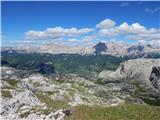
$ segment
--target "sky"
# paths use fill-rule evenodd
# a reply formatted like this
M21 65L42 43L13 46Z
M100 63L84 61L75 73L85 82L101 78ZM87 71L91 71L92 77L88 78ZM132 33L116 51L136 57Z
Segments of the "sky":
M40 45L54 43L70 45L83 45L91 43L95 43L99 41L109 42L111 41L121 43L154 43L156 42L160 44L160 2L126 2L128 1L120 2L106 2L95 2L83 2L85 1L77 2L71 2L39 1L27 1L29 2L21 1L9 1L3 1L1 8L1 32L2 46L16 46L20 44L25 44Z

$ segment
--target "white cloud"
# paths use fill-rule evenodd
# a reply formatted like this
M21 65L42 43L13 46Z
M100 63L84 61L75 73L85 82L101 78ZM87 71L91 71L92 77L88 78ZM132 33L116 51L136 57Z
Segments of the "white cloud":
M155 41L160 40L160 34L158 33L154 34L142 34L130 35L126 35L127 40L128 39L137 40L144 40L151 41L151 40Z
M129 29L129 25L125 22L123 23L119 26L119 28L120 30L125 31L127 29Z
M160 7L157 7L153 9L147 8L145 8L145 12L147 12L151 14L158 13L160 13Z
M31 30L25 33L27 40L34 40L32 39L39 40L37 39L44 40L48 40L54 42L58 42L62 41L62 42L66 41L64 39L68 38L67 42L74 43L89 43L96 39L97 40L101 40L107 37L114 38L119 37L119 36L123 39L142 41L156 41L160 40L160 29L154 28L148 28L144 26L137 22L130 24L126 23L128 22L123 22L123 23L119 25L114 25L116 24L113 20L109 19L105 19L96 25L96 29L97 27L96 31L95 28L84 28L78 29L74 27L72 28L64 28L60 27L48 28L47 29L43 31L39 31ZM90 33L94 31L94 34Z
M27 39L39 39L47 37L46 36L45 32L41 31L35 31L31 30L27 32L26 33L25 35Z
M129 25L125 22L121 24L118 28L120 33L123 34L134 34L143 33L147 31L146 28L138 23L134 23L130 25Z
M119 30L115 27L116 28L105 29L101 29L99 32L100 35L103 36L114 36L119 35Z
M102 21L96 25L97 28L102 29L111 28L115 26L115 22L113 20L109 19L106 19Z
M68 41L72 43L76 43L81 41L78 40L73 38L74 39L69 39Z
M92 36L86 36L82 38L82 41L87 43L88 42L94 41L92 40L96 38L96 36L94 35L90 35Z
M122 35L128 39L133 39L138 40L145 39L149 40L150 39L155 40L160 39L160 30L153 28L148 29L144 26L137 22L130 25L127 23L125 22L121 24L122 25L111 27L113 28L102 28L99 30L99 34L102 36L106 36L108 37Z
M92 28L83 28L79 29L72 27L74 28L68 28L56 27L54 28L47 28L46 30L42 31L35 31L31 30L27 32L26 33L25 35L27 39L41 39L52 38L67 37L75 37L91 32L95 30Z

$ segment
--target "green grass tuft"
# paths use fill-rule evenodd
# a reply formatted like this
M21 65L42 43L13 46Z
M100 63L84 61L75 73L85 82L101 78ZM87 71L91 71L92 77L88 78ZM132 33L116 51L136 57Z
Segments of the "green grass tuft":
M18 83L18 81L13 79L9 79L11 80L7 80L7 83L11 85L12 86L16 87Z
M66 120L159 120L160 116L160 107L145 105L133 105L125 104L127 105L123 105L111 107L105 107L93 106L95 107L81 105L73 108L73 114L65 119Z
M64 101L56 100L51 99L49 96L50 95L45 94L45 95L40 93L36 93L36 95L41 102L46 104L48 108L50 108L54 110L61 109L62 108L66 108L70 106Z
M12 98L12 96L10 91L2 90L1 91L2 96L8 98Z

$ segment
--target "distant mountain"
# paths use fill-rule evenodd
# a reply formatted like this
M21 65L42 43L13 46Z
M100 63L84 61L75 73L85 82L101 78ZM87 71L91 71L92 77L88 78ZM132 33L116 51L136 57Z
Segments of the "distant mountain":
M153 53L155 57L155 54L160 54L160 48L157 48L153 46L148 44L146 45L124 44L119 44L114 42L102 43L104 42L99 42L96 44L92 44L81 46L68 46L53 44L48 45L44 45L40 47L39 47L37 51L41 53L46 53L57 54L61 53L70 54L78 54L82 55L89 54L108 54L114 56L126 56L130 57L131 55L131 58L135 58L144 57L144 54L146 59L148 53L151 54Z
M127 51L128 53L136 51L134 52L144 52L144 46L139 45L137 46L132 46L128 48L127 47Z
M107 47L105 43L101 42L100 42L93 47L95 50L94 52L97 54L101 54L103 51L105 53L107 51Z
M70 46L59 44L46 44L41 46L37 48L29 47L24 47L12 48L10 47L1 49L2 51L13 52L15 51L19 53L43 53L60 54L73 54L86 55L105 54L114 56L123 57L130 59L135 58L160 58L160 48L156 47L152 45L146 44L148 45L132 44L122 44L114 42L102 43L104 42L99 42L96 44L90 44L78 46Z

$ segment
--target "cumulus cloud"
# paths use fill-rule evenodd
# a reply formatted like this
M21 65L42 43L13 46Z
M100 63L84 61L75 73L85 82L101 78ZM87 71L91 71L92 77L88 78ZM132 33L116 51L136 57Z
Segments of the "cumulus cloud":
M160 7L157 7L153 9L147 8L145 8L145 12L152 14L156 13L160 13Z
M99 32L100 35L103 36L115 36L119 35L119 31L117 27L113 28L107 29L101 29Z
M31 30L27 32L26 31L25 37L26 35L27 40L39 40L37 39L44 40L51 40L55 42L57 41L58 42L63 41L64 43L64 39L68 38L67 42L74 43L89 43L95 40L101 40L107 37L113 38L113 39L120 36L122 39L123 41L123 37L126 41L126 39L130 40L145 41L156 41L160 40L160 29L154 28L148 28L137 22L130 24L129 24L126 22L121 23L120 25L116 25L116 22L110 19L104 19L104 20L97 24L96 27L97 28L84 28L78 29L74 27L72 28L64 28L60 27L48 28L46 30L40 31Z
M92 28L83 28L79 29L72 27L74 28L68 28L56 27L54 28L47 28L46 30L42 31L37 31L31 30L27 32L26 33L25 35L27 39L41 39L52 38L67 37L75 37L91 32L95 30Z
M41 31L35 31L31 30L27 32L26 33L25 35L27 39L39 39L47 37L46 36L45 32Z
M109 19L106 19L102 21L95 26L100 29L111 28L115 26L115 22L113 20Z
M138 40L143 39L151 39L156 40L160 38L159 34L160 30L153 28L148 29L144 26L137 22L136 23L132 23L130 26L128 23L125 22L119 25L120 26L115 26L111 28L103 28L99 29L99 34L102 36L115 36L122 35L127 36L126 38L130 39L134 39Z
M138 23L134 23L130 25L129 25L125 22L121 24L118 28L120 33L125 34L145 34L156 33L157 31L157 30L153 28L149 29L147 29L143 26Z

